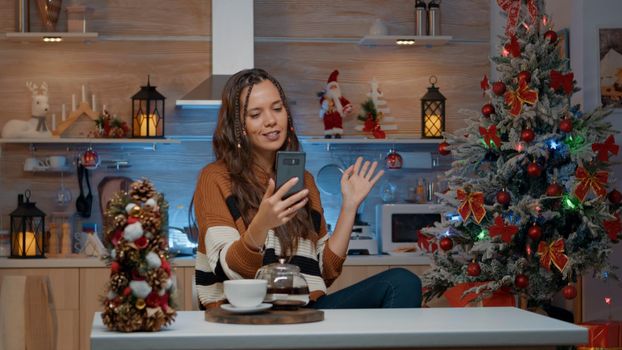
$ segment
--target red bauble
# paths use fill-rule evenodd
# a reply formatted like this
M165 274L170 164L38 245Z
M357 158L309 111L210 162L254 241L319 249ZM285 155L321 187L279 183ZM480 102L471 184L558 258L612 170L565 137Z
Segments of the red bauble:
M482 108L482 114L486 117L490 117L490 115L495 114L495 109L493 105L489 103L487 104L485 104Z
M560 196L563 192L563 187L557 183L555 182L554 182L547 187L546 191L546 195L551 197Z
M622 193L621 193L615 189L608 194L608 198L611 203L615 204L619 204L622 200Z
M494 84L493 82L492 90L494 94L498 96L502 96L506 91L506 85L502 82L495 82Z
M516 287L520 289L522 289L527 288L529 284L529 280L528 276L523 274L520 274L515 277L515 281L514 282Z
M438 152L443 156L451 154L451 150L449 150L449 146L450 146L447 142L443 141L443 142L439 144L438 148Z
M401 155L394 149L390 149L390 150L386 157L385 158L385 167L388 169L400 169L402 168L403 160Z
M545 32L544 37L545 39L549 39L550 43L554 43L556 42L558 37L556 32L551 30L548 30L550 31Z
M542 171L541 167L537 164L532 162L532 163L529 164L527 168L527 172L530 177L538 177L540 176Z
M529 83L531 79L531 73L527 71L521 71L518 75L518 77L519 81L523 80L527 83Z
M111 272L114 273L118 273L120 270L120 264L118 262L114 261L111 264Z
M542 231L542 229L537 225L535 224L529 228L527 233L530 238L535 241L539 239L541 237Z
M439 241L439 246L445 251L451 250L453 247L453 242L450 238L444 237L446 238L441 239L440 243Z
M567 133L571 132L573 127L572 120L568 118L564 118L566 119L561 120L559 125L559 129L563 132Z
M574 299L577 295L577 291L575 287L573 285L569 284L562 289L562 293L564 297L565 298L569 300Z
M467 274L472 277L476 277L480 275L481 273L481 269L480 265L476 262L470 262L467 268Z
M90 169L94 169L98 167L100 163L100 159L98 153L91 148L89 147L82 155L81 159L81 163L85 168Z
M509 204L511 199L510 195L507 191L503 190L502 190L498 192L497 191L496 198L497 202L503 205L505 205Z
M535 134L533 130L531 129L523 129L521 133L521 140L528 143L533 141L535 137Z

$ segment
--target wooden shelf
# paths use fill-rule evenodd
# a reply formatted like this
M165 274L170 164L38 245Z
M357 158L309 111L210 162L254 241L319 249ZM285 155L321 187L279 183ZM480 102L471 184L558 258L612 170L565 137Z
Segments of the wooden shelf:
M359 45L368 46L398 46L402 47L417 46L424 46L428 47L435 46L439 46L447 44L453 38L450 36L419 36L386 35L382 36L365 36L359 41ZM414 42L411 44L398 44L398 41L409 41Z
M440 139L426 139L411 137L405 135L401 136L396 136L393 138L388 138L382 139L359 137L344 137L340 139L327 139L320 136L299 136L301 143L312 144L433 144L439 144L444 140Z
M175 139L142 139L122 138L118 139L114 138L28 138L18 139L0 138L0 144L45 144L178 144L182 142Z
M9 41L22 42L44 42L44 38L60 38L64 42L88 42L97 40L99 34L95 32L22 32L8 32L4 34Z

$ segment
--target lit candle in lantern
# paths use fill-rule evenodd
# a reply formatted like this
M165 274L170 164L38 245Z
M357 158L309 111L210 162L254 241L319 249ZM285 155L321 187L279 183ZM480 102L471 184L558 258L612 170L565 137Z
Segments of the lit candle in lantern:
M140 132L140 136L155 136L157 135L156 128L156 118L154 114L149 114L151 115L142 115L142 119Z
M33 256L37 255L37 246L35 236L33 232L26 231L25 236L25 245L26 249L23 249L24 237L24 233L22 232L18 233L17 238L17 246L19 252L25 251L27 256Z
M426 131L425 129L426 136L431 137L440 137L441 135L441 119L439 115L428 115L426 118L425 127Z

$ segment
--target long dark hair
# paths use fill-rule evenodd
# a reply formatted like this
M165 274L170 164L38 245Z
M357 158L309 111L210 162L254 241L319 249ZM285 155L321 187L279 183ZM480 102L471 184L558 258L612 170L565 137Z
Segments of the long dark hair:
M251 170L255 164L251 144L245 134L245 117L247 113L248 103L253 86L265 80L272 82L277 89L287 114L288 123L286 140L279 150L286 151L300 151L300 144L294 129L292 117L288 103L280 83L263 69L255 68L240 71L231 77L225 85L222 95L222 104L219 112L217 125L213 138L213 147L216 159L224 161L231 176L232 190L238 208L247 227L258 210L262 198L267 187L267 183L261 182ZM317 240L317 233L314 229L311 220L310 201L305 208L299 211L294 218L285 224L276 228L275 232L280 242L282 255L289 256L296 250L299 238ZM245 96L241 95L246 88Z

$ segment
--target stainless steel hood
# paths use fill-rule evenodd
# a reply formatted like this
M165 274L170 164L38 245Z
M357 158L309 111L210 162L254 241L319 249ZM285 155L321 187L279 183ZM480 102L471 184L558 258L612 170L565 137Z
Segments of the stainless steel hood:
M180 99L176 101L176 105L185 108L219 108L221 103L221 96L223 87L230 76L241 70L254 67L254 43L253 0L212 0L212 75Z

